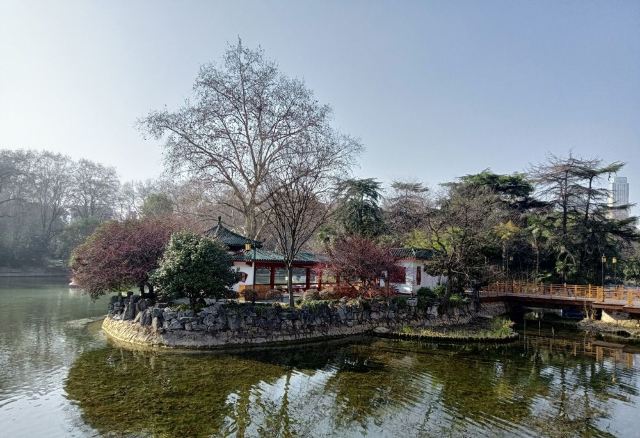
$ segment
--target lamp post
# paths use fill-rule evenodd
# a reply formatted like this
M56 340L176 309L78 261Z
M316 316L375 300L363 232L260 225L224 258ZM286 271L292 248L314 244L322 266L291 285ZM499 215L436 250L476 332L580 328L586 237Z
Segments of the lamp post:
M616 257L612 257L612 263L614 271L614 284L617 288L617 268L616 270L617 263L617 259Z
M607 260L605 255L603 254L601 258L602 265L601 270L602 286L604 289L604 271L605 265Z

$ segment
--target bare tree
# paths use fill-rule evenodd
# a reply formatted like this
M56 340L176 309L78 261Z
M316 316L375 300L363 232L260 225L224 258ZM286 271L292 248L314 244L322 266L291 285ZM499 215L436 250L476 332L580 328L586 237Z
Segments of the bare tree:
M22 191L25 187L20 183L20 179L24 177L24 167L29 161L29 153L20 151L8 151L0 151L0 208L10 203L22 200ZM8 215L7 211L3 209L0 212L0 217Z
M392 191L391 195L385 199L384 208L386 222L392 234L398 239L402 239L410 232L420 227L422 224L424 216L428 209L428 203L427 196L429 189L419 182L399 181L394 181L391 185Z
M140 122L142 130L158 139L165 138L165 157L169 169L176 172L184 171L231 193L232 198L218 201L242 214L244 221L244 233L251 238L257 238L268 219L261 213L276 187L266 185L268 177L286 172L292 157L318 154L329 158L325 161L314 160L321 169L345 169L350 165L353 157L361 148L357 141L334 130L330 125L331 111L330 106L318 104L313 94L302 81L285 76L273 61L266 59L261 49L254 50L246 48L239 39L237 44L228 47L222 65L210 64L202 67L194 85L193 97L174 113L167 110L152 112Z
M119 194L120 184L115 169L87 160L81 159L74 167L70 183L72 187L70 192L69 207L72 214L75 218L86 219L94 218L95 219L104 220L112 218L115 212L114 205Z
M44 151L40 154L33 164L30 175L32 191L31 198L38 206L40 223L39 239L43 248L48 248L55 233L61 229L67 213L67 209L71 187L71 176L73 168L73 163L69 157L59 154Z
M447 293L460 292L478 282L486 280L488 272L485 250L493 246L500 246L494 230L506 217L503 205L495 194L486 188L474 186L468 187L453 184L449 186L449 193L434 202L435 208L431 209L424 219L424 225L428 240L434 252L434 256L427 264L428 270L434 275L447 277Z
M269 211L268 218L279 250L282 254L287 271L287 283L290 305L294 305L292 282L293 265L297 256L318 230L327 220L332 211L332 196L334 192L331 176L316 169L307 167L308 163L299 162L268 179L267 185L271 193L267 202Z

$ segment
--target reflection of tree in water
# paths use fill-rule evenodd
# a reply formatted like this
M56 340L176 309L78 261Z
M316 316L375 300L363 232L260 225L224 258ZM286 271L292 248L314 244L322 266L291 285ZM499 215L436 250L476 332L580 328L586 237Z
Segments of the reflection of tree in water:
M609 432L598 430L598 420L607 418L612 400L619 400L638 393L633 387L633 373L620 373L615 368L569 351L555 351L544 345L535 345L527 350L519 350L509 347L484 348L479 346L456 347L455 357L443 360L442 356L433 356L428 362L428 371L442 386L442 403L465 417L481 424L491 424L497 421L532 429L537 433L552 436L569 436L574 435L607 436ZM627 381L623 386L616 382L615 374Z
M146 433L163 436L206 436L230 427L225 417L235 418L231 425L235 432L241 432L250 421L242 404L247 402L252 387L259 382L274 381L283 374L283 368L279 366L226 355L185 355L145 353L109 348L83 353L76 361L69 372L66 388L70 398L78 402L86 422L101 432L114 432L124 434Z
M416 382L413 358L404 351L396 352L373 348L369 345L359 346L354 345L347 349L343 349L331 364L335 369L335 373L326 383L325 390L334 394L335 401L330 414L338 428L342 428L356 422L362 429L367 430L369 421L377 422L381 418L380 411L387 411L392 406L402 407L407 397L419 397L422 390Z
M234 435L241 436L313 436L388 432L436 434L445 431L461 435L501 430L513 433L552 435L605 435L607 414L615 403L637 396L637 371L614 366L610 357L601 362L580 354L569 348L555 348L546 341L522 346L426 345L410 341L377 340L329 344L236 354L190 355L139 353L110 348L84 353L72 367L67 384L68 396L78 401L86 421L101 432L179 436Z

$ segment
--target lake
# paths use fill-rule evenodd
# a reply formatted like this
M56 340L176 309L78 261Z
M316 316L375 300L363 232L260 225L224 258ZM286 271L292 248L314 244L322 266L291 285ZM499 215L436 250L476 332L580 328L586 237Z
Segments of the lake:
M640 418L640 351L637 347L594 341L577 332L535 326L520 330L521 340L511 345L443 345L367 337L281 349L227 353L180 353L132 351L109 344L99 332L99 323L90 323L106 311L106 299L95 302L61 282L32 279L0 279L0 435L10 437L31 436L151 436L174 437L209 436L533 436L638 436Z

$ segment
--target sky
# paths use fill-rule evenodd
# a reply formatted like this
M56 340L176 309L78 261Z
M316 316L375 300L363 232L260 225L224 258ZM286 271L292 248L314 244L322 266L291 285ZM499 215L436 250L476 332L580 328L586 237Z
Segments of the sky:
M227 43L241 38L248 47L260 45L287 75L303 79L321 102L333 106L335 127L361 140L366 149L354 174L359 177L374 177L386 183L396 179L422 181L431 186L488 168L501 173L524 171L551 153L624 161L628 164L620 175L629 177L631 202L640 202L640 1L518 1L200 1L51 1L0 0L0 148L46 149L115 166L123 180L155 178L162 172L162 149L158 141L146 140L136 128L136 120L154 109L177 108L189 94L200 65L221 59Z

